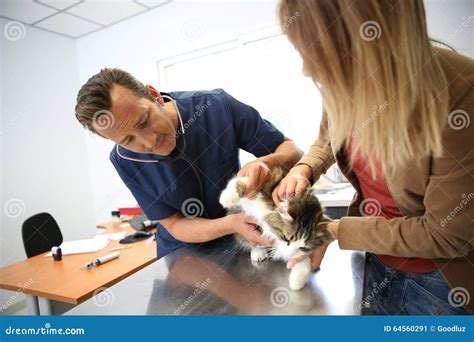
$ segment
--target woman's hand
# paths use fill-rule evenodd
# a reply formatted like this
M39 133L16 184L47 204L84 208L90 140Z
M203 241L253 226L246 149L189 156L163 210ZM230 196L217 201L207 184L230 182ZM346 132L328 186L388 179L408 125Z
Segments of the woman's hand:
M231 214L226 217L230 220L230 224L235 234L239 234L243 238L249 242L252 246L259 245L270 246L273 244L271 239L265 237L258 231L257 227L257 223L254 219L250 217L245 215L245 213L239 213L235 214Z
M307 165L302 165L294 166L287 175L275 188L272 194L272 197L275 204L278 205L280 201L286 198L297 196L301 196L311 184L310 180L312 176L311 168Z
M265 162L257 159L257 160L248 163L241 168L237 175L237 176L248 177L248 181L246 186L245 197L251 198L255 197L256 193L261 190L262 186L268 181L272 179L272 173L270 169Z
M324 257L329 244L327 244L322 246L308 255L299 259L289 260L287 264L287 268L293 268L294 265L308 257L311 258L311 268L313 272L319 269L322 261ZM337 235L339 220L334 220L329 223L327 228L335 240L337 239Z
M311 267L312 271L315 271L319 269L323 258L324 258L326 251L329 245L325 245L321 247L313 252L310 257L311 259Z
M306 258L310 258L311 260L311 267L312 271L315 271L319 269L323 258L329 244L322 246L310 254L297 258L290 258L287 262L287 268L290 269L300 262L306 259Z
M327 229L328 229L335 241L336 240L338 239L338 230L339 220L334 220L328 223L328 225Z
M330 244L327 244L314 251L311 255L311 267L313 271L315 271L319 269L323 258L329 245ZM335 220L329 223L328 224L328 229L335 240L337 240L337 235L339 220Z

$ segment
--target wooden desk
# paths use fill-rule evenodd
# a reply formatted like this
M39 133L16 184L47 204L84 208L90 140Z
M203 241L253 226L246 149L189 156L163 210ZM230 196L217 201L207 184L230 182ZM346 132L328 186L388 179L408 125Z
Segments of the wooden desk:
M51 301L66 303L74 305L80 304L94 295L124 279L157 260L156 255L156 243L145 240L132 244L132 248L120 250L120 257L95 269L87 270L79 269L85 264L99 257L111 253L108 249L121 246L118 241L113 241L103 250L98 252L63 256L62 260L56 262L50 257L45 257L45 253L36 256L0 269L0 288L18 292L22 292L28 295L28 305L30 314L52 314ZM113 233L125 231L129 234L134 233L134 229L130 227L125 229L119 227L120 222L111 222L97 226L107 228L106 233Z

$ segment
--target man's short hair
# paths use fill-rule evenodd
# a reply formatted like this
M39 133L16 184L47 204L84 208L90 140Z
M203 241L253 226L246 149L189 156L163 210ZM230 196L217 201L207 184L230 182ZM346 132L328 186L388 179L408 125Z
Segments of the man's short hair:
M114 85L119 85L128 89L137 96L147 98L153 101L155 100L149 93L145 85L134 77L129 73L123 70L116 68L104 68L98 73L89 78L87 82L82 86L78 93L76 102L75 113L77 119L84 127L97 134L101 135L94 126L94 122L98 119L101 114L110 113L112 103L110 93Z

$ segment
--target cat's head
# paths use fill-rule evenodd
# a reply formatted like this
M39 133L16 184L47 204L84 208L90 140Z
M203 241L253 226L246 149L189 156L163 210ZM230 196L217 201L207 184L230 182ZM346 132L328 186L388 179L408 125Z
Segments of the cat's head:
M282 201L279 206L265 217L265 220L271 228L278 239L276 248L281 257L286 258L298 258L311 253L320 247L332 241L333 237L326 227L330 220L324 213L324 210L319 201L316 197L309 193L301 197L297 197Z

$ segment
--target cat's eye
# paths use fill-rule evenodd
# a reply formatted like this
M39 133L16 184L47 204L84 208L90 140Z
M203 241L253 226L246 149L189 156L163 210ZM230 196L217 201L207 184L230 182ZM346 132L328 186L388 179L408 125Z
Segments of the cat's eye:
M300 247L299 250L304 252L308 252L311 250L309 248L305 247Z

